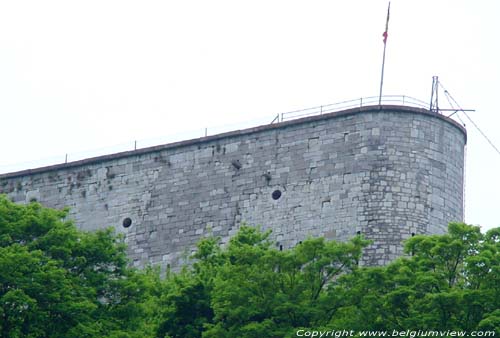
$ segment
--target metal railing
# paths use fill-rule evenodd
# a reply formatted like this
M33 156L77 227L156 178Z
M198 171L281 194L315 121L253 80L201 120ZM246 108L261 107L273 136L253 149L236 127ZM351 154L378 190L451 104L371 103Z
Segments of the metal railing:
M356 99L338 102L336 103L324 105L277 114L271 123L280 122L311 116L325 114L358 107L378 105L379 103L379 96L372 96L370 97L364 97ZM429 104L423 101L407 95L387 95L381 97L380 104L395 104L420 108L429 109Z
M126 143L104 148L80 152L68 153L60 156L42 159L37 159L33 161L21 163L0 165L0 174L45 166L70 162L119 152L136 150L152 146L214 135L235 130L253 127L269 123L267 118L260 118L255 120L234 124L201 129L150 139L137 140ZM324 105L277 114L271 122L271 124L310 116L325 114L352 108L377 105L379 104L379 96L372 96ZM381 104L394 104L429 109L429 104L421 100L405 95L388 95L382 97Z

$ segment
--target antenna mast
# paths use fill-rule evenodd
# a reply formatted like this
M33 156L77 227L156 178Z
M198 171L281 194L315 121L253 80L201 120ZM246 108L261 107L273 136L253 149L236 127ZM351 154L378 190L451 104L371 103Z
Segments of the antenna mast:
M462 109L458 104L451 96L449 93L442 85L439 81L437 76L432 76L432 87L429 111L439 114L441 114L444 112L454 112L446 117L450 117L462 111L465 115L467 111L476 111L471 109ZM449 103L451 108L443 108L445 109L439 107L438 97L439 87L440 87L444 90L444 94ZM465 125L459 117L460 122Z
M438 96L438 91L439 85L438 76L433 76L432 79L432 87L430 105L429 109L432 113L433 112L439 113Z

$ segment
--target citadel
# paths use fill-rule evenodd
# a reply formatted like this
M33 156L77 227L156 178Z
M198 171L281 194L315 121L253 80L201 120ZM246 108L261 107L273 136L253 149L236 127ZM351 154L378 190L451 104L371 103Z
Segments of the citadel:
M431 110L407 105L373 105L340 110L226 133L51 166L0 175L0 193L6 193L14 202L27 203L35 200L50 208L70 207L70 216L81 229L90 230L112 227L125 236L132 265L140 267L151 264L175 268L184 263L200 238L211 235L218 236L225 242L236 233L241 224L262 225L262 229L272 229L271 237L278 250L291 248L310 236L345 241L360 233L374 242L365 250L362 263L366 265L383 265L402 254L402 241L416 234L438 234L446 232L448 222L463 220L464 152L467 131L452 119Z

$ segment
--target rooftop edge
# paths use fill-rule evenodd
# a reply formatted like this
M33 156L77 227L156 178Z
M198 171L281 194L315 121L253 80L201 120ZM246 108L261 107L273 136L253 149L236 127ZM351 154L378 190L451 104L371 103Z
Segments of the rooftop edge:
M457 122L450 118L423 108L417 108L409 106L397 105L374 105L370 106L365 106L322 114L304 117L282 122L274 123L238 130L192 139L143 148L138 149L93 157L85 159L64 163L7 173L0 174L0 179L6 179L32 175L64 169L74 168L86 165L150 153L168 149L173 149L222 139L236 136L247 135L267 130L278 129L288 126L305 123L340 117L361 113L376 112L382 111L387 112L415 113L435 117L451 124L464 134L465 142L467 142L467 132L465 128Z

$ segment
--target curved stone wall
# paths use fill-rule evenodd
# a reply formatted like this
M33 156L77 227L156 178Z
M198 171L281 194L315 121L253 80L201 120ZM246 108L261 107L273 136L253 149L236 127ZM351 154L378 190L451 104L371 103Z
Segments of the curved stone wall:
M138 267L149 263L175 267L183 263L200 237L210 235L220 236L225 242L243 222L272 229L277 248L286 249L311 236L323 236L329 239L346 240L360 232L375 243L366 249L363 262L370 265L384 264L402 254L401 242L413 234L444 233L449 221L460 221L463 217L463 182L465 130L452 120L425 110L401 106L375 106L359 108L145 149L95 158L56 166L0 175L0 191L8 194L14 201L27 202L34 199L52 208L71 207L71 216L81 228L89 230L111 226L126 234L131 259Z

